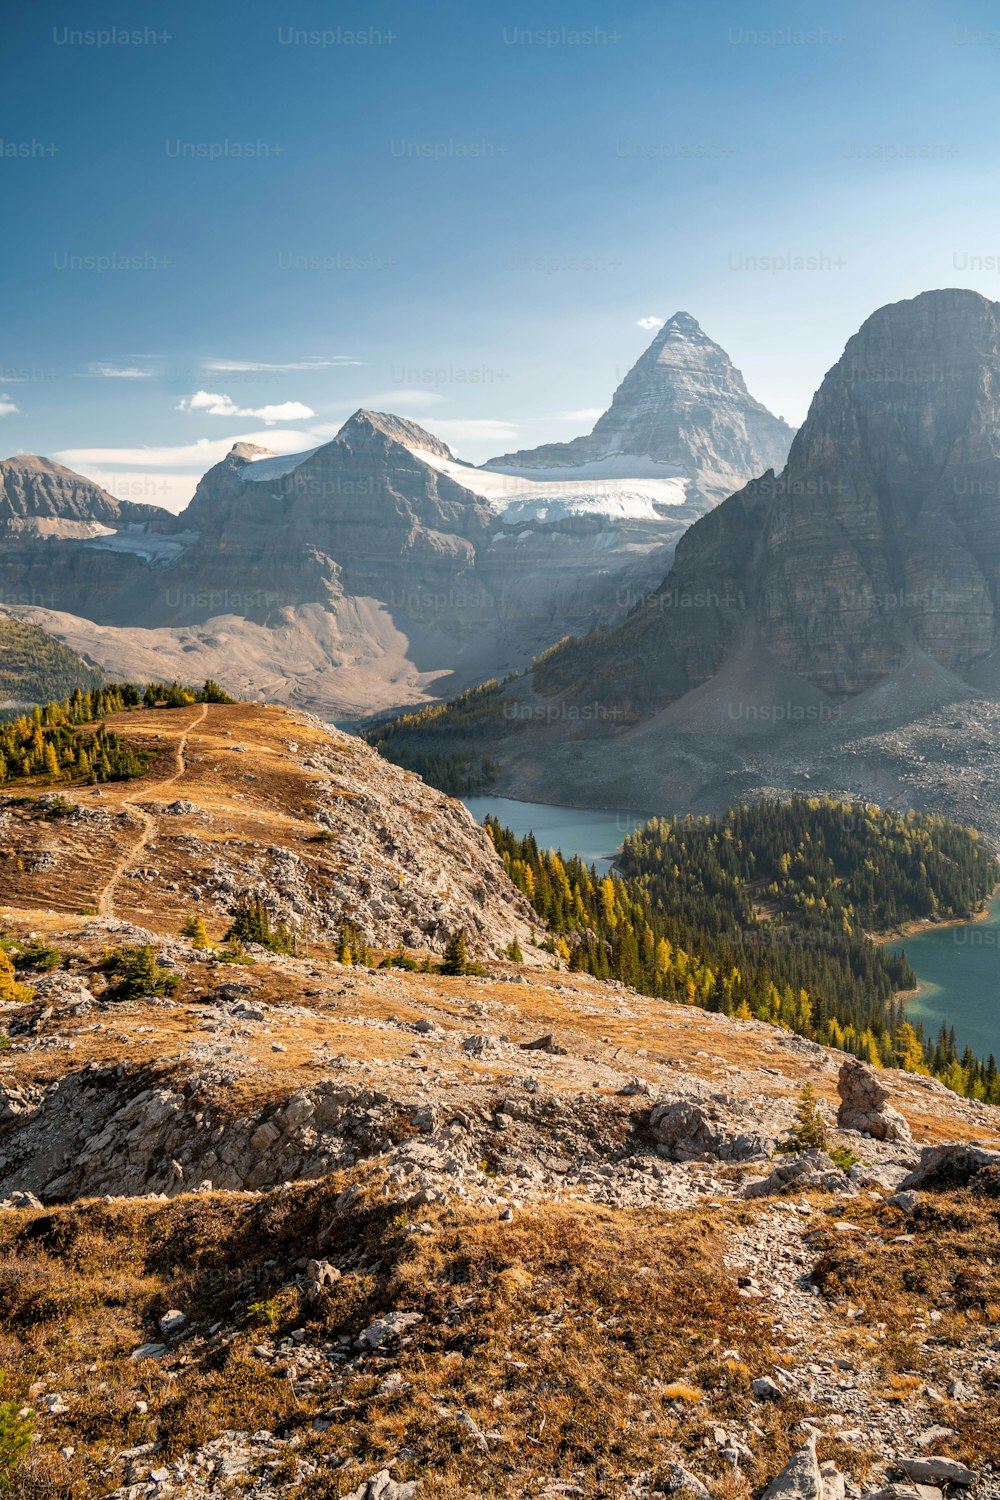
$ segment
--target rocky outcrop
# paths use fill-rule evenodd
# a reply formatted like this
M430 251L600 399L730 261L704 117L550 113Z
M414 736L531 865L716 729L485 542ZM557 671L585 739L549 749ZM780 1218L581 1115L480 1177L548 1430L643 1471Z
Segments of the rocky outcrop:
M743 1196L747 1198L766 1197L781 1193L786 1187L793 1185L799 1189L816 1188L848 1194L856 1191L846 1175L825 1151L816 1149L788 1156L779 1162L767 1176L750 1180L744 1184Z
M814 1437L803 1448L799 1450L765 1491L762 1500L843 1500L845 1489L843 1477L833 1462L819 1464Z
M754 475L783 467L794 431L748 393L743 377L720 346L710 339L690 313L678 312L666 322L615 392L611 406L599 419L589 436L490 459L490 467L516 470L580 467L620 455L641 456L685 471L705 494L717 501Z
M848 1058L841 1067L837 1086L841 1101L838 1109L837 1122L841 1129L858 1131L879 1140L908 1142L911 1138L910 1128L903 1116L890 1105L888 1092L873 1069L854 1058Z
M945 1189L965 1186L972 1181L981 1177L985 1180L989 1178L996 1194L1000 1196L1000 1152L961 1142L951 1142L923 1148L917 1167L900 1183L900 1191L924 1189Z
M717 1102L697 1102L689 1098L681 1097L657 1102L650 1111L649 1130L658 1154L668 1160L680 1162L715 1158L726 1161L743 1161L768 1155L774 1144L773 1139L747 1128L747 1122L738 1118L733 1109L726 1109Z

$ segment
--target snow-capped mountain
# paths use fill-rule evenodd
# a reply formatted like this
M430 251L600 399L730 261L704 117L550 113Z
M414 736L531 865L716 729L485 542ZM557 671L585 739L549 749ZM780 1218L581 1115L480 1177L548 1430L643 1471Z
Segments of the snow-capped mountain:
M515 474L583 481L661 472L687 478L687 498L705 510L766 469L782 469L795 431L750 395L742 375L719 345L709 338L690 314L679 311L666 322L615 392L611 405L588 435L490 459L488 467Z
M359 409L329 443L287 456L242 442L205 474L180 517L119 503L86 480L41 459L8 461L11 519L0 553L0 588L49 630L112 672L137 677L216 677L238 693L257 692L317 709L328 717L353 718L448 695L478 681L516 671L559 639L620 618L658 587L670 565L677 540L718 498L773 462L788 430L748 396L726 355L682 313L668 323L623 384L592 437L479 467L460 461L435 435L398 416ZM32 588L43 560L47 589L40 599Z

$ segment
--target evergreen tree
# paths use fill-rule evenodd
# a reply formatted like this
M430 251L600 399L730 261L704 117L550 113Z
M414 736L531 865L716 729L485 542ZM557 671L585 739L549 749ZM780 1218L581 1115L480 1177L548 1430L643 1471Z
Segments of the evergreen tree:
M200 914L195 914L187 919L182 929L182 935L190 939L194 949L201 950L210 948L210 942L204 920Z
M465 930L462 926L454 932L449 939L445 949L440 970L443 975L458 976L466 975L469 971L469 964L467 955Z

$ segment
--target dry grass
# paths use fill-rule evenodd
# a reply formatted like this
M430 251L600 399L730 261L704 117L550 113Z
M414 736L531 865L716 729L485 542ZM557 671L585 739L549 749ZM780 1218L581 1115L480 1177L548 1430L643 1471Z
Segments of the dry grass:
M408 1445L420 1460L397 1474L434 1475L432 1494L455 1497L528 1495L553 1474L574 1479L589 1496L612 1495L636 1472L662 1474L670 1457L682 1457L735 1498L771 1476L795 1445L795 1424L807 1408L792 1398L777 1410L753 1401L748 1381L775 1365L767 1312L742 1298L721 1260L724 1227L691 1214L629 1213L571 1204L520 1212L511 1224L479 1211L420 1210L420 1223L371 1183L349 1208L336 1208L345 1178L254 1199L230 1194L168 1203L91 1203L0 1221L0 1362L13 1397L30 1405L49 1390L69 1396L69 1415L38 1418L42 1438L17 1495L80 1500L115 1487L114 1452L141 1442L159 1442L157 1461L181 1455L228 1428L300 1433L299 1457L322 1460L321 1476L290 1492L313 1500L346 1492ZM268 1364L253 1352L260 1342L305 1327L307 1344L336 1352L341 1336L353 1339L374 1317L397 1307L424 1317L399 1350L370 1354L350 1368L324 1361L315 1387L289 1371L296 1358ZM752 1417L760 1425L759 1462L736 1480L710 1439L714 1425ZM164 1361L132 1362L131 1349L157 1336L157 1318L172 1305L189 1313L191 1333ZM311 1300L295 1280L298 1263L315 1254L339 1264L342 1278ZM406 1384L397 1394L379 1395L379 1384L394 1369ZM462 1410L487 1434L485 1452L457 1415ZM330 1465L352 1457L360 1464L333 1478ZM325 1411L332 1421L326 1433L313 1432L312 1419ZM66 1443L76 1450L69 1461L57 1456Z
M986 1193L968 1188L922 1194L913 1214L907 1218L889 1203L858 1200L844 1215L871 1231L866 1237L826 1231L818 1238L819 1257L811 1271L814 1282L834 1304L860 1306L867 1314L852 1343L880 1372L885 1400L905 1403L929 1389L946 1390L950 1377L967 1371L969 1350L994 1348L1000 1316L1000 1201L992 1184ZM994 1400L982 1399L970 1404L948 1403L939 1415L956 1433L939 1450L969 1463L1000 1463L1000 1413Z

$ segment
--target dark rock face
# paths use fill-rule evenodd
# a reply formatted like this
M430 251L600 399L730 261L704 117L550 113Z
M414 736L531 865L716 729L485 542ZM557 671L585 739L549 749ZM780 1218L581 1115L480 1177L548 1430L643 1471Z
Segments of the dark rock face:
M690 314L678 312L666 323L615 392L612 403L588 436L506 455L489 461L492 467L522 469L585 465L619 454L642 456L685 469L714 500L723 497L752 476L784 465L794 431L748 393L744 380L723 349L709 338Z
M545 690L559 690L585 675L640 712L671 702L715 675L733 645L753 635L780 665L835 699L850 697L889 677L915 649L960 676L995 649L1000 601L1000 305L968 290L933 291L882 309L869 318L824 380L780 476L764 474L694 525L678 544L674 565L655 598L605 638L598 652L572 645L546 665ZM623 671L629 660L642 670Z
M829 693L855 694L894 670L914 642L948 669L961 674L995 645L1000 576L1000 306L971 291L934 291L882 309L868 319L824 381L798 437L762 532L755 612L765 638L782 661Z

